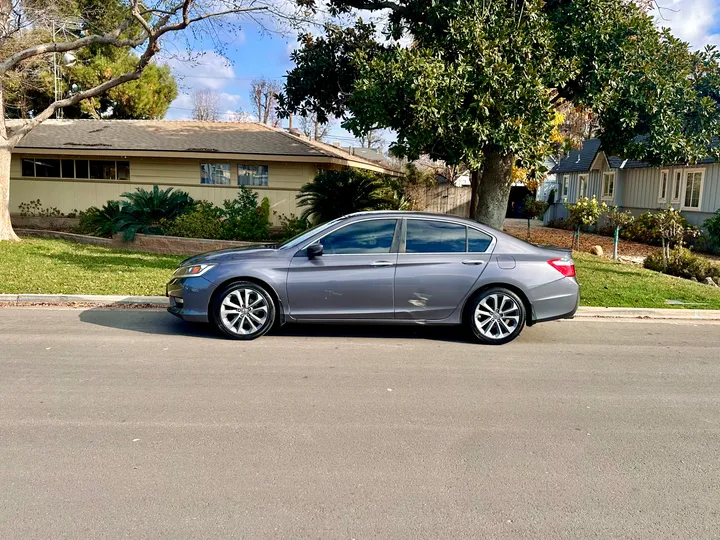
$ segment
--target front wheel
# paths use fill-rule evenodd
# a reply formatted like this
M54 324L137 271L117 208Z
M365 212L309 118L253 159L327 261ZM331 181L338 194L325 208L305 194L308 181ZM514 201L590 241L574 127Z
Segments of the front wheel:
M213 322L222 333L231 338L241 340L250 340L258 338L269 331L275 318L275 307L271 296L265 289L255 283L247 282L236 282L225 287L216 297L212 305Z
M469 304L466 320L472 335L474 339L484 344L499 345L513 341L521 332L526 322L526 312L523 302L513 291L500 287L495 287L484 291L476 296Z

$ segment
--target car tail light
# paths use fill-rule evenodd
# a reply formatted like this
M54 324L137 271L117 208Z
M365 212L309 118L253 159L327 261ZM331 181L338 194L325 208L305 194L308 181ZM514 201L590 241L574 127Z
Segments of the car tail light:
M567 258L557 258L557 259L548 260L548 264L558 271L565 277L576 277L576 272L574 264L571 259Z

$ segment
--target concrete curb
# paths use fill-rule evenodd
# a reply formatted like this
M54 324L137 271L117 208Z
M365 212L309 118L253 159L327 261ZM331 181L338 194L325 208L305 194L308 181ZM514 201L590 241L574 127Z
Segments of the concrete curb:
M122 296L100 295L69 295L47 294L22 294L18 295L8 294L0 294L0 304L73 304L77 303L84 304L138 306L167 307L168 303L168 299L163 296Z
M163 296L118 296L96 295L17 294L0 294L0 305L44 304L48 305L79 304L88 304L109 306L138 307L167 307L168 299ZM720 310L705 310L677 308L673 309L629 308L615 307L611 308L595 307L580 307L575 316L576 318L651 319L696 320L713 320L720 321Z
M662 319L685 320L716 320L720 321L720 310L704 310L679 308L673 309L635 308L631 308L613 307L609 308L599 307L580 307L576 314L576 318L623 318Z

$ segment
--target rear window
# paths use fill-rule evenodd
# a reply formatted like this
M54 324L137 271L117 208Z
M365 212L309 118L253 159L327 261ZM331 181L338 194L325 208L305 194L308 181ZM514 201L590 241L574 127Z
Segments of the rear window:
M443 253L466 252L466 226L439 221L409 219L407 222L406 253Z

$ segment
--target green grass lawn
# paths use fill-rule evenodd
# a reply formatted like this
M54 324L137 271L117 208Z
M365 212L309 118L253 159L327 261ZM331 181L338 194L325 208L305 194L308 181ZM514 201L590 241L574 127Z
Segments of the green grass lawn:
M0 293L114 294L119 295L164 295L164 287L176 265L184 257L132 252L77 244L59 240L25 239L19 243L0 242ZM615 263L606 259L576 252L574 256L581 289L581 303L587 306L656 307L672 307L665 304L666 299L706 304L687 307L720 309L720 289L652 272L633 265Z
M635 265L617 263L610 260L583 253L576 252L572 255L576 263L577 277L581 287L581 305L603 307L632 307L655 308L684 307L696 309L720 309L720 289L695 282L654 272ZM690 306L674 306L665 304L666 299L703 304Z
M183 256L160 255L111 249L68 242L60 240L24 239L17 243L0 242L0 293L16 294L21 293L96 294L119 295L164 295L166 282Z

